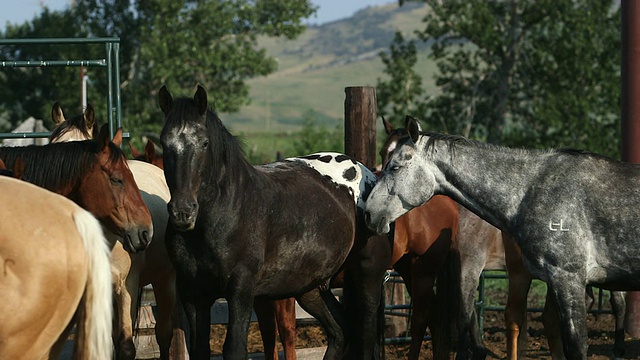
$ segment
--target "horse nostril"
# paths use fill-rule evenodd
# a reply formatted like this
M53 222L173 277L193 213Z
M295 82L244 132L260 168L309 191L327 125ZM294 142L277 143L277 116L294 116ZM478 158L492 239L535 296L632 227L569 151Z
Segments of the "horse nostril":
M142 230L140 236L143 241L144 244L146 245L150 243L151 239L149 235L149 231L145 230Z
M369 212L367 211L366 210L364 214L365 222L365 223L369 224L371 220L371 216Z

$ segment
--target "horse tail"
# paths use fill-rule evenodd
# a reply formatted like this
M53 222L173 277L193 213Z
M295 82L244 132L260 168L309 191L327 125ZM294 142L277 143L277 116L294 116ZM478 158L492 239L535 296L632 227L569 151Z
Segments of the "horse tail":
M460 317L462 304L462 296L460 287L461 279L461 265L460 254L456 242L454 241L438 274L436 282L436 313L435 323L437 328L436 333L440 335L432 339L438 343L434 345L434 352L437 348L438 354L434 354L434 359L450 359L450 351L455 350L459 335L458 318Z
M89 273L83 297L79 306L77 317L77 328L74 352L74 359L112 359L112 342L111 338L113 306L112 301L112 282L109 259L109 250L99 222L88 212L82 210L76 212L73 217L77 228L82 238L84 247L88 258Z

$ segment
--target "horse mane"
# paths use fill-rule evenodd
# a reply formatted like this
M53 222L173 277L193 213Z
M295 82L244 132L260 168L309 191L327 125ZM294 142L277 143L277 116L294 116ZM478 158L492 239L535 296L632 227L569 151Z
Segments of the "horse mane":
M491 144L475 140L469 139L459 135L452 135L433 132L420 132L420 135L428 136L429 138L425 146L427 150L433 149L436 141L444 141L448 143L448 145L452 152L454 151L456 145L461 145L475 147L485 149L490 149L505 152L516 153L520 155L560 154L575 156L585 156L597 159L617 162L617 160L607 156L586 150L570 148L546 149L536 149L514 148L493 144Z
M95 120L92 128L88 128L83 114L80 114L69 119L61 123L53 129L48 139L50 142L54 140L60 138L69 131L76 130L80 131L85 138L90 139L98 139L100 131L100 127Z
M0 156L10 168L19 156L25 164L24 173L24 180L53 191L57 190L80 179L94 162L99 151L97 140L86 140L61 143L52 143L44 146L32 145L21 147L0 147ZM109 160L114 164L123 154L121 149L109 141L111 155Z

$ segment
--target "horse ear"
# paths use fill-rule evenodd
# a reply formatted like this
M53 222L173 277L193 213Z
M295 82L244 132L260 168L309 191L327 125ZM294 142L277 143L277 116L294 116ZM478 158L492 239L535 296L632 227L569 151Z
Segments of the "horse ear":
M108 124L105 124L101 127L99 136L97 140L98 142L99 149L102 150L108 147L108 143L110 142L110 135L109 128Z
M173 100L171 95L167 89L165 84L160 88L159 93L159 105L162 111L166 114L169 110L171 106Z
M408 132L410 136L412 141L415 143L417 142L421 131L421 127L418 120L408 115L407 115L405 119L405 128Z
M123 136L123 132L122 128L118 128L115 133L113 138L112 141L116 146L120 147L122 143Z
M93 128L95 121L95 113L93 108L91 104L87 104L87 107L83 115L84 119L87 129L93 129Z
M25 168L25 164L22 158L23 157L17 157L14 163L13 173L15 178L18 179L22 180L24 175Z
M145 146L145 158L148 162L152 163L155 158L155 144L150 140L148 140L146 145Z
M56 125L58 125L64 122L65 122L65 118L61 108L59 102L56 101L53 106L52 109L51 113L52 119Z
M197 90L194 96L194 100L196 103L200 115L203 116L206 114L208 108L207 99L207 93L205 89L200 85L198 85Z
M130 141L129 143L128 143L133 157L136 158L140 156L141 154L132 144Z
M381 116L385 130L386 134L389 135L390 135L393 130L394 129L392 124L385 119L384 116Z

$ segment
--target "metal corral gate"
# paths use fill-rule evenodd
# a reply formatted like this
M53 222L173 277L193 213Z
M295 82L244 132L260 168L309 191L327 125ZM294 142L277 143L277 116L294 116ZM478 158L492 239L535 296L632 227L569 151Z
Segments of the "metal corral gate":
M505 311L505 306L495 306L487 305L485 294L485 281L490 280L503 279L507 279L506 272L500 270L482 271L479 281L478 289L478 294L476 298L476 311L482 336L484 336L484 317L485 311ZM406 318L407 325L405 335L384 339L387 344L403 343L411 341L409 330L410 319L412 315L412 303L394 303L395 294L391 294L391 304L385 304L385 315L402 317ZM594 294L594 302L593 307L587 311L593 314L613 314L612 310L604 306L609 297L603 293L605 290L593 286ZM391 270L388 274L388 282L400 284L405 284L398 273ZM526 312L542 312L543 308L533 307L528 307ZM431 336L425 334L424 340L430 340ZM504 291L507 293L508 289L505 287Z
M121 106L119 56L120 40L117 36L107 38L46 38L12 39L0 39L0 46L13 45L51 45L70 44L74 45L95 44L105 44L105 56L103 59L87 60L61 60L23 61L10 61L0 60L0 67L6 68L9 67L101 67L107 69L108 85L107 106L108 112L107 117L111 136L113 136L115 129L122 127ZM11 138L45 138L49 136L51 132L18 132L16 133L0 133L0 139Z

